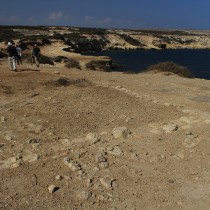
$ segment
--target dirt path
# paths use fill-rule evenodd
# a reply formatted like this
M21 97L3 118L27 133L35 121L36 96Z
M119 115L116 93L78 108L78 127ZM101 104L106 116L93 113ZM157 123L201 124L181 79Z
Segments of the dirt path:
M144 209L210 209L209 157L210 135L209 127L210 123L210 82L198 79L187 79L174 76L143 74L133 75L129 74L94 72L46 66L36 67L25 64L17 73L9 71L5 60L0 66L0 172L1 176L0 187L0 209L51 209L101 209L119 210Z

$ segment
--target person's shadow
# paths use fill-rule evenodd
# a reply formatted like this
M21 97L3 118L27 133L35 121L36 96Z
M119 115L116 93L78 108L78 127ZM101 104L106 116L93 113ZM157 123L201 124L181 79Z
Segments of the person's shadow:
M23 72L30 71L39 72L41 70L39 69L34 69L30 68L26 68L24 69L19 69L15 71L18 72Z

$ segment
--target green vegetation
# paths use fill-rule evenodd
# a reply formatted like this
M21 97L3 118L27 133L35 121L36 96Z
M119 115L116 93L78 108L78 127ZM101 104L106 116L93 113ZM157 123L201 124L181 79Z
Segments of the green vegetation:
M140 47L144 46L141 42L135 39L128 35L124 34L116 34L119 36L123 39L130 44L134 46L139 46Z
M78 53L86 51L101 51L108 42L104 37L98 39L93 37L89 38L84 36L79 33L71 33L67 34L63 34L65 40L65 44L69 45L70 47L71 48L66 48L62 50L68 51L72 51L72 49L76 52Z
M52 38L59 40L65 41L63 40L65 40L64 36L59 33L56 32L54 33Z
M50 45L51 43L51 41L47 36L41 39L42 45Z
M51 44L51 37L50 37L46 35L32 35L28 36L24 36L24 37L20 39L20 42L24 43L28 43L29 45L34 44L39 42L39 45L47 45Z
M4 29L0 28L0 42L8 42L13 40L14 39L19 39L24 35L18 32L16 32L11 29Z
M41 30L48 31L49 27L50 26L30 26L16 25L0 25L0 28L4 30L7 29L5 30L10 29L8 30L16 29L20 29L35 30Z
M97 28L85 28L81 27L83 28L78 28L79 33L82 34L96 35L105 36L107 33L107 29Z
M192 32L179 30L136 30L136 32L141 32L142 34L149 35L155 35L153 36L162 35L171 35L186 36L197 36L198 34Z

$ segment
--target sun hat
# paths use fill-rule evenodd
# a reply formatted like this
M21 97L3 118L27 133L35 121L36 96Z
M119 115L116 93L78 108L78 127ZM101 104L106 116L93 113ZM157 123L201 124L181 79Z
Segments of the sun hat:
M13 44L10 42L8 42L8 46L11 46Z

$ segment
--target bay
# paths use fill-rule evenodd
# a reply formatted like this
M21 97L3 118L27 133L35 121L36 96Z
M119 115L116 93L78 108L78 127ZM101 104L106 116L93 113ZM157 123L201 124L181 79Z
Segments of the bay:
M177 50L118 50L108 51L94 52L82 53L87 55L102 56L107 56L111 57L114 62L118 64L119 67L114 69L114 71L118 71L125 72L129 71L137 73L141 72L147 69L151 65L167 61L172 61L179 65L187 67L192 73L194 77L206 79L210 80L210 50L206 49L202 50L181 49Z

